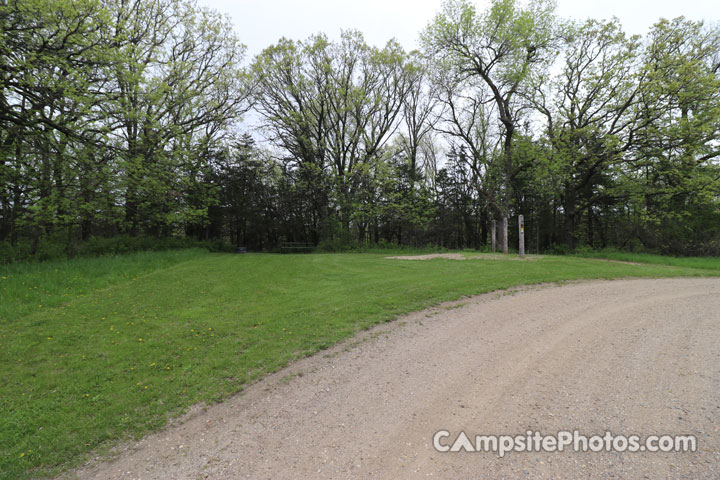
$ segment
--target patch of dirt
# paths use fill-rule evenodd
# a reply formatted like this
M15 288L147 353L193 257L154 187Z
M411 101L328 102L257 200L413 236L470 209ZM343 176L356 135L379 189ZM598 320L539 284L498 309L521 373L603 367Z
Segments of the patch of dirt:
M408 255L392 256L386 257L387 259L410 260L427 260L431 259L440 258L458 260L465 260L469 258L457 253L438 253L436 254Z
M630 265L642 265L641 263L628 261L616 260L610 259L606 259L587 257L582 257L588 260L603 262L616 263Z
M415 313L363 333L338 346L301 361L253 385L227 401L190 414L185 421L119 449L117 458L108 462L97 460L69 475L84 479L241 479L476 478L720 478L720 283L718 278L654 279L581 282L558 287L544 286L486 294ZM610 432L616 435L688 434L697 436L697 453L629 453L603 452L510 453L502 458L493 453L438 453L433 447L433 434L446 429L454 436L464 430L469 436L493 434L523 435L529 430L547 434L576 429L588 436Z
M474 253L468 256L457 253L437 253L435 254L409 255L392 256L386 257L387 259L408 260L426 260L438 258L457 260L530 260L536 260L543 257L539 255L527 255L524 257L520 257L516 255L506 255L497 253L477 254Z

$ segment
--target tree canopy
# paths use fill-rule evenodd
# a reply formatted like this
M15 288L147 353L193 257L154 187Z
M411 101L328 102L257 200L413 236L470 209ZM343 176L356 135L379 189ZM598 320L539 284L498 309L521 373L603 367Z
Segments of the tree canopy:
M10 0L0 3L0 260L75 254L91 239L106 237L186 237L270 250L287 241L313 242L331 249L380 244L482 248L490 242L491 223L504 217L525 216L527 249L538 252L613 247L681 254L720 254L720 28L684 18L661 19L643 36L628 36L618 19L575 22L559 18L551 1L494 0L484 11L468 0L448 0L420 34L422 50L407 52L393 39L383 46L368 45L361 32L350 30L333 39L321 32L306 39L281 39L251 59L227 18L190 0ZM511 228L509 246L518 240Z

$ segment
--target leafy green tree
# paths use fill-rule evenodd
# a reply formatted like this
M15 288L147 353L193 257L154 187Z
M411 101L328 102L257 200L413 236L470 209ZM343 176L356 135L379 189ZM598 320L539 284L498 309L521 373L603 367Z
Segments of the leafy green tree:
M76 153L90 145L99 145L103 139L103 128L97 124L99 99L96 88L102 81L101 67L108 64L108 56L111 49L103 35L108 16L99 2L91 0L70 1L60 0L41 1L29 0L16 0L0 4L0 213L0 241L9 237L15 244L23 231L32 236L32 252L37 250L40 238L58 227L66 227L73 222L76 212L72 207L79 202L72 189L76 183Z
M565 240L569 249L575 249L578 222L584 212L587 220L587 243L594 244L593 226L596 222L595 210L605 194L613 166L625 160L625 155L634 145L638 130L647 123L638 115L641 98L639 91L642 80L639 69L640 37L627 37L616 19L605 22L589 20L582 24L568 26L565 36L563 68L551 81L543 74L534 78L535 87L534 104L545 120L546 136L553 149L553 159L561 176L560 201L563 208Z
M478 12L473 4L465 0L451 0L444 4L443 9L422 34L423 45L428 54L438 59L443 68L449 68L456 79L475 77L489 90L501 127L503 155L503 190L499 192L499 215L507 216L510 212L515 172L512 149L514 136L522 116L522 103L519 94L526 86L527 80L533 71L544 67L553 56L553 44L555 37L555 26L554 7L552 3L540 1L531 2L526 8L521 8L512 0L495 0L485 12Z
M281 173L277 164L266 158L266 153L261 150L250 135L244 134L225 149L216 152L213 171L210 181L220 188L218 205L210 208L212 237L227 235L231 240L232 244L258 250L271 246L276 242L279 235L280 179Z
M326 237L332 233L335 218L342 229L349 230L352 216L353 199L362 178L362 166L376 158L394 131L408 88L408 70L405 66L405 54L397 43L391 41L382 49L368 46L359 32L349 31L343 33L339 42L331 42L323 35L314 36L302 43L284 40L264 51L253 63L257 88L255 94L258 109L269 132L270 140L293 160L296 168L304 172L315 207L315 214L325 226L324 231L315 233L315 238Z
M720 236L719 192L720 188L720 151L717 140L720 136L720 30L681 17L674 20L661 20L651 30L643 56L642 117L648 119L638 133L634 160L619 172L622 183L621 193L631 199L632 217L636 228L632 233L648 248L674 253L691 252L697 254L717 253Z
M400 144L408 160L412 184L416 182L424 164L423 159L423 146L432 141L432 133L438 119L439 107L438 98L435 92L437 87L431 80L431 67L427 59L419 51L414 51L409 54L406 66L407 72L407 92L404 99L402 113L403 128L399 134Z
M489 213L494 213L496 217L503 211L500 197L503 181L502 149L498 147L499 130L493 120L496 116L493 99L483 87L482 83L475 77L457 78L441 64L437 66L433 81L436 86L434 92L441 110L435 128L451 147L446 159L452 165L445 173L452 174L451 178L461 178L468 183L467 187L477 190L474 196L483 207L482 237L475 240L468 236L468 242L476 246L485 241ZM469 225L471 216L468 209L458 207L466 202L467 195L463 194L455 203L465 223ZM467 228L468 235L471 229Z
M184 204L182 209L176 208L188 186L184 180L190 179L190 184L201 175L207 149L221 137L228 125L249 108L247 82L240 64L244 49L235 36L229 23L217 13L180 0L164 0L153 2L135 0L111 2L110 7L113 20L113 37L116 44L117 58L109 74L113 81L108 113L117 151L121 153L119 169L123 172L121 188L124 192L125 228L133 235L141 229L160 235L171 233L173 227L186 222L195 223L202 220L209 204L205 201Z

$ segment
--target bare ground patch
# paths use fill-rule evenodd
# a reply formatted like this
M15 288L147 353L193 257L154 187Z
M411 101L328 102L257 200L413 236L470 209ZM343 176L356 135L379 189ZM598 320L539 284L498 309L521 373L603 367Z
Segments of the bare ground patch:
M537 260L543 257L540 255L528 255L524 257L520 257L516 255L507 255L496 253L474 253L467 255L468 256L458 253L436 253L434 254L410 255L399 255L386 257L387 259L404 260L428 260L438 258L456 260L518 260L522 261L531 260Z

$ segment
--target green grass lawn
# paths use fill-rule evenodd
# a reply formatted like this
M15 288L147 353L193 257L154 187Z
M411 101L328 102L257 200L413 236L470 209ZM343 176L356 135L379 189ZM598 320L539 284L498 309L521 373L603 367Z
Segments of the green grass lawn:
M218 401L242 389L243 385L370 326L438 302L522 284L590 278L659 277L682 275L720 275L720 264L655 264L631 265L582 258L548 256L523 260L387 260L383 254L242 255L214 254L194 250L0 267L0 478L46 477L78 464L92 451L100 452L116 442L138 437L161 426L193 404Z
M578 256L586 258L596 258L641 263L657 264L662 265L670 265L680 267L687 267L701 269L720 271L720 257L672 257L652 254L619 252L610 252L600 251L580 254Z

